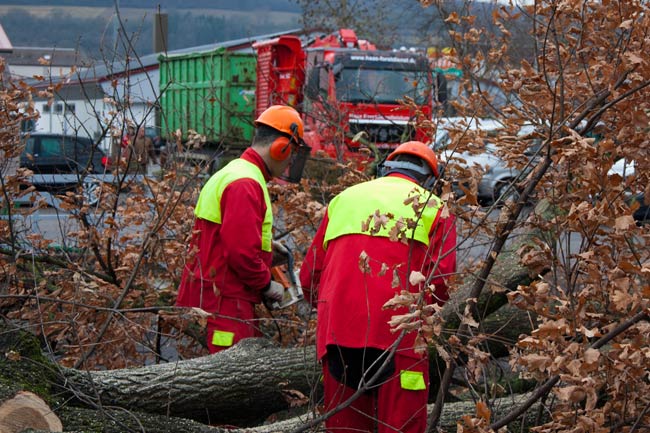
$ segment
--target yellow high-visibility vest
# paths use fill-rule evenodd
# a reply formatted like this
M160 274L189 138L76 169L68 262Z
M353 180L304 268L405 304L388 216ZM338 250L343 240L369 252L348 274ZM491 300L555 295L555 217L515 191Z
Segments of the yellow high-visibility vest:
M271 203L263 173L256 165L243 159L235 159L213 175L211 177L201 191L194 212L196 217L221 224L222 218L220 203L225 188L231 183L237 180L245 178L250 178L258 182L262 189L266 206L266 211L262 225L262 238L261 243L263 251L271 252L273 219Z
M401 218L403 222L410 220L418 223L414 229L407 229L407 236L428 246L431 227L442 204L440 199L423 188L404 178L387 176L353 186L344 191L334 198L328 206L328 224L324 238L323 248L326 248L329 241L344 235L357 234L371 235L368 230L363 231L363 224L368 221L369 217L377 212L384 215L393 214L393 219L372 236L389 237L394 224ZM410 201L406 203L407 199L417 197L419 204L429 200L419 216ZM370 228L375 228L371 219Z

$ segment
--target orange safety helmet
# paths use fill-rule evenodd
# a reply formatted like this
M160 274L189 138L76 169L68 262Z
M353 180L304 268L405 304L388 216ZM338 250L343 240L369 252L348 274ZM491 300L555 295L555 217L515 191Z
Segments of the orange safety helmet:
M435 176L439 177L438 161L433 149L419 141L409 141L401 144L391 153L387 156L386 160L389 161L394 160L399 154L406 154L415 156L425 161L432 171Z
M263 124L284 133L293 138L297 144L301 143L303 137L304 127L303 122L298 112L293 108L289 106L279 105L272 105L259 115L259 117L254 122L256 126L259 124Z

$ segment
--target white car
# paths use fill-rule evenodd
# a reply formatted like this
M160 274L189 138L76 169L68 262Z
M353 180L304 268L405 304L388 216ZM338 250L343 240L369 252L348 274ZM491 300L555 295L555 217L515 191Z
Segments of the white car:
M620 176L624 179L635 174L635 161L628 161L623 158L621 158L614 163L608 172L608 177L616 174Z
M630 206L635 202L639 202L639 206L634 213L633 216L636 221L648 223L650 220L650 205L645 202L645 195L644 190L645 185L638 185L638 179L635 186L632 186L632 191L628 191L626 198L626 200ZM630 178L635 175L636 169L636 165L635 161L630 161L623 159L618 159L612 166L608 172L608 176L618 175L624 179Z

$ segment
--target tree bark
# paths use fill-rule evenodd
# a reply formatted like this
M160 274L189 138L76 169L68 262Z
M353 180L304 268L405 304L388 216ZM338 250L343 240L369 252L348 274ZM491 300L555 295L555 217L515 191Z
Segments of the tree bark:
M318 394L320 368L316 361L314 346L303 348L278 348L265 339L247 339L228 350L216 354L175 363L161 364L131 369L85 372L72 369L64 370L68 386L72 386L76 395L95 396L95 405L117 406L143 412L187 418L210 424L231 424L241 426L252 426L260 424L271 415L289 408L291 399L307 396ZM494 321L487 321L487 332L495 332L494 342L510 338L530 330L527 315L508 312ZM512 333L501 338L497 334L504 331ZM437 373L431 378L433 387L437 380Z
M314 347L286 349L276 347L266 339L247 339L228 350L211 355L175 363L161 364L138 368L108 371L83 371L68 369L64 371L69 386L73 386L75 395L90 396L103 406L118 406L150 413L184 417L210 424L232 424L242 426L249 426L258 424L274 413L287 409L294 395L308 396L317 387L320 370L316 360Z
M172 431L176 433L260 433L291 432L313 418L312 414L308 413L280 421L248 428L229 428L214 426L210 426L186 419L144 413L128 410L105 410L101 411L82 408L67 407L61 410L60 414L66 431L83 431L87 433L99 432L106 433L123 433L128 431L139 432L144 430L148 433L167 433ZM474 402L457 402L455 403L446 403L443 410L440 426L447 431L455 431L457 423L465 415L473 415L476 411ZM491 411L491 420L497 419L512 410L527 398L529 394L522 394L490 400L489 404ZM521 419L511 424L512 431L525 431L525 427L533 426L539 406L535 405L529 409ZM431 404L427 411L433 410Z
M521 240L506 251L505 250L499 255L493 271L490 275L494 281L498 281L499 291L483 290L477 302L477 309L481 314L480 320L487 317L508 303L507 292L514 290L520 285L526 285L532 282L529 269L521 264L516 249L527 240ZM465 309L466 302L472 287L474 279L470 277L457 291L452 294L447 302L443 307L441 314L445 321L447 328L454 329L458 328Z

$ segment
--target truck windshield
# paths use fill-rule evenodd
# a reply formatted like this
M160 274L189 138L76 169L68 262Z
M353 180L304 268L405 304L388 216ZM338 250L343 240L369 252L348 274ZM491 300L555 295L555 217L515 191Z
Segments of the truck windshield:
M425 71L385 69L351 68L345 67L336 77L336 90L337 100L341 102L360 103L397 104L407 96L414 99L416 104L425 104L430 93L430 84Z

